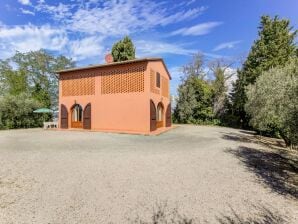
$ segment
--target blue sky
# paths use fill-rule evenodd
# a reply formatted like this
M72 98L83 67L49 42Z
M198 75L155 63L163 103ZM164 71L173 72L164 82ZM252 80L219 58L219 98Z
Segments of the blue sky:
M43 48L55 54L62 54L73 58L79 66L99 63L103 63L104 55L114 42L120 39L125 35L129 35L133 40L136 46L137 57L150 57L154 56L163 57L173 77L171 84L171 93L175 94L176 88L179 82L179 68L190 60L192 53L203 52L208 60L221 57L238 58L247 55L253 41L257 36L257 29L261 15L266 14L273 16L278 15L282 18L290 18L293 28L298 29L298 0L208 0L169 1L131 0L105 1L101 0L70 0L66 1L42 0L1 0L0 9L0 59L9 57L16 51L24 52Z

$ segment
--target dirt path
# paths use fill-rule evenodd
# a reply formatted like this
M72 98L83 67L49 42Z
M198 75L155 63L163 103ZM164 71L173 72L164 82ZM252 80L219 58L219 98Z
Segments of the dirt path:
M159 136L148 136L83 132L28 130L0 131L0 223L130 223L150 220L155 210L164 209L165 213L170 213L177 209L179 214L192 219L196 223L241 223L245 221L260 223L298 223L297 170L275 153L249 139L253 138L250 134L243 131L227 128L188 126L182 126Z

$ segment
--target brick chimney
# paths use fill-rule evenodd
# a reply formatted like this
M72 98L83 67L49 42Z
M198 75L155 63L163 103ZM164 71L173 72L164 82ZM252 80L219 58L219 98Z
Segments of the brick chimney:
M105 62L108 63L112 63L113 62L113 58L111 53L109 51L107 54L106 52L105 58Z

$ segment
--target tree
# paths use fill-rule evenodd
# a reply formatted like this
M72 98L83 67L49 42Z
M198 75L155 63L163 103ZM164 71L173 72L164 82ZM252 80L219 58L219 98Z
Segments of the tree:
M245 89L249 84L253 84L257 78L259 76L265 71L278 66L284 66L290 58L297 54L297 47L295 44L295 38L297 35L297 30L293 31L288 20L280 19L276 15L273 19L268 16L262 16L258 34L259 38L254 43L245 62L244 63L242 69L238 73L238 79L235 84L232 96L234 112L239 117L239 121L242 121L243 127L247 127L249 119L244 109L244 105L247 100Z
M40 102L42 106L55 108L57 107L58 91L58 78L55 72L65 68L74 67L75 63L71 59L61 56L56 57L49 54L43 50L24 53L17 52L13 57L5 60L0 60L0 78L3 84L1 93L3 95L11 94L12 95L17 95L21 93L27 93L31 97ZM15 69L10 65L14 64Z
M56 71L74 66L74 61L63 56L54 56L49 54L43 50L24 53L17 52L14 56L5 60L0 60L0 129L14 128L39 127L42 123L41 115L33 113L33 110L42 107L50 107L55 110L58 106L58 78L56 74ZM50 117L50 115L46 115L46 119Z
M13 95L0 96L0 129L22 128L37 127L41 126L42 122L42 118L40 114L33 113L34 109L35 110L42 106L38 101L32 98L26 93L21 93L15 96Z
M265 72L256 80L255 84L248 86L247 95L248 99L245 108L248 113L251 117L250 124L258 130L266 132L271 132L274 130L283 138L287 146L298 145L298 67L298 58L290 60L292 61L284 67L280 68L273 68Z
M135 59L135 48L133 43L131 39L127 36L122 40L121 40L113 45L112 50L113 61L117 62L129 60Z
M234 62L230 62L224 59L217 59L215 60L210 62L209 64L209 68L212 72L214 79L212 82L213 96L213 112L216 118L220 119L222 121L227 114L228 112L229 114L230 103L228 97L228 82L231 77L236 74L234 71L231 71L231 66L232 66Z
M27 79L26 74L24 71L13 70L13 69L9 63L11 62L8 60L0 60L0 65L1 71L0 69L1 84L2 84L0 88L1 88L0 94L4 96L4 93L13 95L17 95L23 92L27 92L28 88L26 80Z
M213 119L212 106L212 88L210 84L204 79L205 75L202 68L203 64L203 55L198 54L193 57L193 61L183 67L184 77L178 89L178 96L173 116L175 121L181 123L194 123L198 124L207 123L211 123Z

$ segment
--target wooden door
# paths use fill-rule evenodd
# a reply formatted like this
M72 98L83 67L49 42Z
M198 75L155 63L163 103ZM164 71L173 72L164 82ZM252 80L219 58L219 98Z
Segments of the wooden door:
M156 109L153 101L151 99L150 102L150 131L152 131L156 130Z
M71 127L74 128L82 128L82 121L72 121L71 123Z
M68 113L67 109L65 105L61 104L61 108L60 121L61 121L60 126L63 129L67 129L68 127Z
M169 104L166 111L166 127L170 127L172 122L171 121L171 104Z
M81 106L82 105L76 104L72 107L71 112L71 128L83 128L83 124L82 120L83 110Z
M162 103L160 102L157 106L157 118L156 127L159 128L164 127L164 108Z
M91 129L91 104L89 104L91 103L87 104L84 110L83 117L83 128L86 129Z

